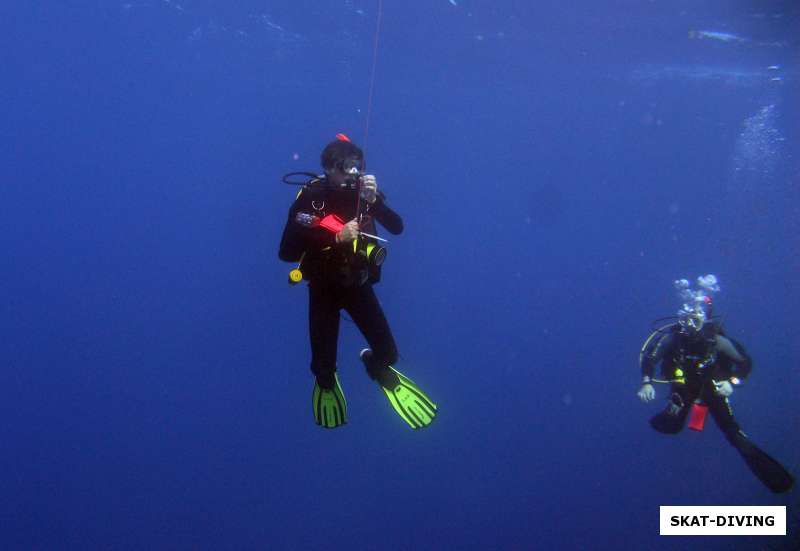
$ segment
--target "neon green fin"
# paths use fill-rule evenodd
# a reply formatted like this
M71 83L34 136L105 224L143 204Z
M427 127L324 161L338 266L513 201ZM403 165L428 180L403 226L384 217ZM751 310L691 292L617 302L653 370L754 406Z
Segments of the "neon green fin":
M345 424L347 421L346 408L347 410L346 401L339 383L338 375L335 375L335 386L331 389L325 389L319 386L316 382L313 389L312 400L313 411L316 423L325 428L335 428Z
M390 403L398 415L406 421L413 430L426 427L433 421L437 413L437 406L416 384L394 368L390 366L388 367L399 377L399 383L391 390L381 386Z

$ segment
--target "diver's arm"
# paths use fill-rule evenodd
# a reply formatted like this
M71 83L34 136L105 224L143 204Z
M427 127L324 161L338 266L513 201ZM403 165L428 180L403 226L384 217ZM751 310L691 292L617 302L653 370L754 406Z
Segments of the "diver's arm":
M295 262L300 260L303 252L303 245L302 240L298 234L297 224L294 220L295 213L294 206L290 210L289 215L282 234L278 255L281 260L288 262Z
M672 346L675 336L671 333L665 333L655 337L651 342L649 342L642 352L641 368L642 374L642 379L643 383L649 382L654 376L655 372L655 368L664 358L666 353Z
M640 400L645 403L649 402L655 399L655 388L651 382L643 382L637 394Z
M652 382L652 376L654 372L655 363L650 361L648 354L643 354L642 361L642 378L641 385L637 393L637 395L642 402L646 403L655 399L655 389Z
M655 371L655 366L662 361L673 340L673 336L670 332L663 334L658 334L647 341L641 352L641 359L642 381L640 388L637 395L641 401L646 403L655 399L655 390L652 381Z
M369 210L370 215L391 233L396 235L401 233L404 229L402 218L388 206L385 201L385 197L383 193L378 190L376 199L374 203L370 205Z
M731 364L730 370L735 377L739 379L744 379L748 376L752 369L752 359L741 344L733 339L720 335L716 335L716 346L719 353L727 357Z

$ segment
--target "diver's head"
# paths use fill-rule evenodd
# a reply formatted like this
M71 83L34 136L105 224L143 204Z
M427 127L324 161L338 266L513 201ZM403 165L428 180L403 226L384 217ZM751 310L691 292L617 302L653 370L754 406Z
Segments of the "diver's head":
M677 316L681 332L691 337L699 335L705 325L711 320L713 313L713 305L712 294L719 292L720 288L717 279L713 274L697 277L698 290L692 289L688 279L675 280L674 285L679 297L683 302Z
M696 291L691 289L688 281L684 279L680 279L675 282L675 286L681 299L685 301L678 312L678 324L682 333L691 337L699 335L702 330L704 325L710 321L713 314L714 303L710 294L719 291L719 285L717 285L715 277L710 275L706 277L714 278L714 288L701 285L701 290ZM703 278L698 278L699 282Z
M689 336L694 336L699 334L708 319L706 312L701 308L687 308L685 304L678 314L678 322L681 328L681 332Z
M364 168L364 158L362 150L346 138L339 137L326 146L321 155L321 163L327 179L335 189L356 189Z

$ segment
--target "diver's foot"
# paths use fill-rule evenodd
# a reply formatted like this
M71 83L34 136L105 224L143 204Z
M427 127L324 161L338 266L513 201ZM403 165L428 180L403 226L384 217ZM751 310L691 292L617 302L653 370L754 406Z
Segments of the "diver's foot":
M314 417L317 424L325 428L335 428L343 425L347 423L347 410L346 401L340 386L337 375L333 374L333 383L331 388L327 389L321 386L319 377L315 383L312 394L312 405Z
M437 405L412 381L390 366L388 370L392 372L398 380L397 384L391 388L383 387L382 389L394 410L412 429L418 429L426 427L432 423L437 414Z
M338 379L336 373L329 373L318 375L316 377L316 384L321 388L325 390L332 390L338 383Z
M372 349L366 348L360 352L360 358L364 364L367 372L370 378L378 382L384 389L392 390L400 384L400 379L396 372L389 366L384 366L376 368L370 366L370 360L372 356Z

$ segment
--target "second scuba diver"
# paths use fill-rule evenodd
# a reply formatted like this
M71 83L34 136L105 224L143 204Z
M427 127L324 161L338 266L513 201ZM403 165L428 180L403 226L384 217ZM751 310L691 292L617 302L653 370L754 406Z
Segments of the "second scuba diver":
M391 331L372 285L380 280L382 264L386 254L376 233L376 221L394 235L403 231L402 218L388 206L374 176L364 173L364 152L340 133L321 153L321 163L325 174L306 181L290 209L280 244L279 257L284 261L299 262L298 268L290 273L290 282L309 281L309 329L312 355L311 370L316 379L312 395L313 413L317 424L326 428L335 428L347 423L346 403L337 374L337 354L340 311L346 310L367 341L369 348L362 350L361 359L369 376L379 384L395 411L415 430L429 425L436 416L437 406L409 379L393 367L398 359L398 351Z
M702 431L706 413L710 413L730 444L738 451L756 477L773 492L780 493L790 490L794 480L784 467L750 441L734 418L729 400L734 388L749 375L752 367L752 360L741 344L724 334L721 325L712 319L712 294L719 291L716 276L709 275L697 278L700 289L692 290L687 279L675 281L676 288L684 302L678 314L678 321L655 330L645 342L640 355L642 384L637 394L643 402L651 402L655 397L654 382L671 383L671 395L665 410L651 418L650 423L655 430L667 434L676 434L681 431L689 415L689 428ZM661 362L661 379L655 379L655 366Z

